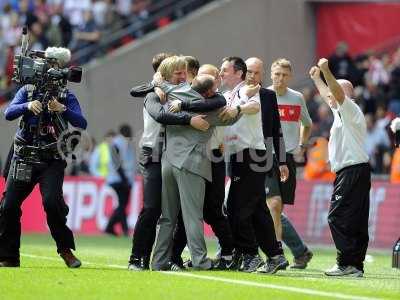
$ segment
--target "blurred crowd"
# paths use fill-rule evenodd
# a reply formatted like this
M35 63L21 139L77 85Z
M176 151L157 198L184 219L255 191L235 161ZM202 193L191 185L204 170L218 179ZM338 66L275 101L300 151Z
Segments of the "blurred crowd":
M50 46L59 46L72 48L74 64L84 64L121 46L134 40L155 29L166 25L188 12L210 1L206 0L191 1L191 5L186 7L184 11L159 17L159 12L155 7L165 1L145 0L0 0L0 104L9 100L13 93L12 75L13 71L13 57L19 50L22 27L27 26L29 30L31 48L35 50L43 50ZM368 137L365 145L375 174L390 174L394 151L392 134L389 129L389 124L392 119L400 114L400 49L377 54L373 53L365 53L354 57L349 54L346 42L340 42L329 59L331 69L336 77L350 80L356 88L356 100L366 115L368 131ZM331 111L313 88L305 87L303 92L313 123L314 145L325 145L325 141L316 139L318 137L328 138L333 118ZM111 33L127 27L136 22L142 22L143 25L110 44L102 45L102 39ZM89 166L74 166L69 173L73 174L89 172ZM153 15L158 15L153 22L147 22ZM84 51L89 48L95 51Z
M394 150L392 133L389 128L390 121L400 114L400 48L394 51L388 51L378 55L372 52L363 54L353 57L349 54L346 42L339 42L335 51L329 58L329 63L332 71L337 78L342 78L350 80L355 85L355 99L362 109L366 118L368 135L365 147L370 157L373 173L378 174L386 174L390 173ZM328 106L324 103L315 90L307 87L303 91L310 114L314 124L313 132L314 142L320 142L316 137L321 137L328 138L330 129L333 121L333 116Z
M130 42L157 28L167 25L173 20L182 16L211 0L200 0L192 1L181 10L165 15L161 12L165 6L179 1L165 0L161 1L153 0L0 0L0 103L9 100L13 92L12 78L13 70L13 60L14 54L19 53L19 48L22 30L25 25L29 29L31 50L43 50L50 46L59 46L70 48L73 53L73 64L84 64L95 58L110 52L122 45ZM137 23L136 29L127 30L126 34L115 40L106 43L105 38L118 31L128 27Z

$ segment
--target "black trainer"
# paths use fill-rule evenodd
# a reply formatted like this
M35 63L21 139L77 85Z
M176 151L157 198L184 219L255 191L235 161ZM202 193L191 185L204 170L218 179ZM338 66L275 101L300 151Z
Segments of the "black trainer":
M0 259L0 267L20 267L20 260L18 259L3 259L5 260Z
M284 255L277 255L276 257L268 259L265 265L259 268L258 268L257 272L262 273L269 274L273 274L277 272L279 270L285 270L289 264L287 260Z
M142 271L149 270L149 260L144 257L140 258L133 258L133 260L129 263L128 268L128 270L133 271Z
M263 265L263 263L264 263L262 259L258 254L256 255L252 255L246 254L245 256L244 254L242 265L240 271L244 272L249 273L255 272L259 267Z
M160 271L167 271L180 272L185 270L181 268L176 264L172 262L168 262L170 263L166 263L168 264L162 268L161 269Z
M233 259L225 259L224 257L220 257L220 258L213 261L213 269L216 270L230 270L235 269L235 263Z
M241 268L243 260L243 254L239 253L238 254L235 250L233 256L233 261L232 265L230 269L233 270L241 270Z

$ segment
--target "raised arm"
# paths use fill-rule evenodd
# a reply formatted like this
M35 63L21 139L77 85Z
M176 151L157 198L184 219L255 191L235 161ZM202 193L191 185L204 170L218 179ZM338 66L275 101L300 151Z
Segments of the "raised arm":
M322 99L329 105L330 101L329 96L330 92L328 87L323 81L321 77L321 72L319 67L315 66L314 66L310 69L309 74L315 85Z
M343 102L345 98L345 94L342 88L339 84L329 68L328 61L327 59L323 58L321 58L318 63L318 66L324 75L326 81L329 89L336 101L341 105Z

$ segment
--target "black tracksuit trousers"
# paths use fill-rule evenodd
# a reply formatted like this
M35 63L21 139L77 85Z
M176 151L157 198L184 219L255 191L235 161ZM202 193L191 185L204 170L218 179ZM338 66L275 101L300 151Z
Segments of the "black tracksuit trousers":
M328 217L328 221L332 236L337 249L337 262L339 266L353 266L363 271L363 262L365 258L369 240L368 229L369 207L370 200L371 174L369 163L365 163L347 167L339 171L334 182L334 190L332 196Z

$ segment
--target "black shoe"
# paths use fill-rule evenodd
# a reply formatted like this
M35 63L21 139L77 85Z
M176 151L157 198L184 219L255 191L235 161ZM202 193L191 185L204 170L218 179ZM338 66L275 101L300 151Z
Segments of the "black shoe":
M273 274L277 272L279 270L285 270L289 264L289 262L287 260L284 255L278 255L277 257L268 259L265 265L259 268L258 268L257 272L262 273L269 274Z
M233 258L231 259L225 259L224 257L220 257L220 258L213 261L213 269L216 270L230 270L234 269L235 266Z
M238 254L235 250L234 252L232 262L231 270L240 270L241 266L242 266L243 258L243 254L239 253Z
M182 263L183 269L186 269L193 268L193 264L191 260L192 259L189 259L187 260Z
M171 261L180 267L180 268L185 269L185 263L181 257L174 257L176 258L172 258Z
M169 262L167 265L160 269L160 271L167 271L180 272L185 270L181 268L176 264L172 262Z
M81 265L81 261L77 258L74 255L71 251L71 249L64 249L59 251L59 255L61 256L65 263L69 268L79 268Z
M130 262L128 266L128 270L133 271L142 271L149 270L149 260L144 257L140 257L142 258L133 258Z
M308 249L307 248L303 254L296 258L294 258L294 261L290 268L297 269L305 269L312 258L313 257L313 253Z
M264 263L262 259L257 253L257 255L253 255L245 254L243 258L243 262L240 271L250 273L255 272L259 267L263 265L263 263Z
M1 260L0 258L0 267L20 267L20 260L18 259L11 259Z

